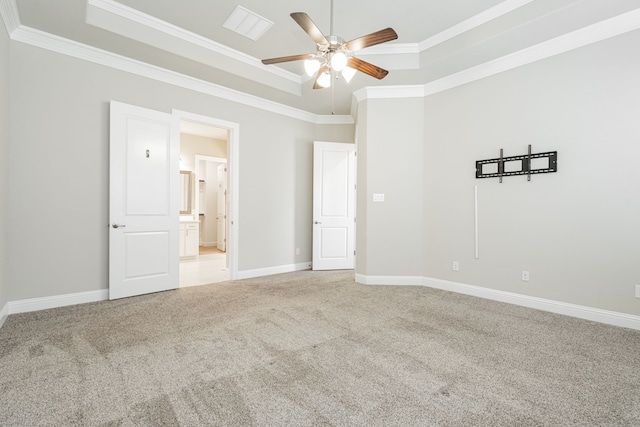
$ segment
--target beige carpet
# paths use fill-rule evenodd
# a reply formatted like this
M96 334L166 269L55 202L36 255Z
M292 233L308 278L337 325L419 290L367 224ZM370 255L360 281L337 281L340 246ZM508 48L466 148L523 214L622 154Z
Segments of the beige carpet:
M365 286L353 283L353 272L304 272L183 289L145 296L10 316L0 331L0 426L72 426L202 425L275 426L368 425L387 426L640 426L640 332L634 331L422 287Z

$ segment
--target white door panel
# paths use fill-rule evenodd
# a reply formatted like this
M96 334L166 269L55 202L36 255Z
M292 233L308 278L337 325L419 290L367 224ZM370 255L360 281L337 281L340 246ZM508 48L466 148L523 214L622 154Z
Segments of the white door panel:
M113 299L177 288L178 284L178 268L179 160L179 149L178 134L171 115L155 111L116 102L111 102L110 144L110 227L109 250L109 297Z
M348 269L354 268L355 228L355 147L351 144L323 142L316 141L314 145L313 200L313 270Z

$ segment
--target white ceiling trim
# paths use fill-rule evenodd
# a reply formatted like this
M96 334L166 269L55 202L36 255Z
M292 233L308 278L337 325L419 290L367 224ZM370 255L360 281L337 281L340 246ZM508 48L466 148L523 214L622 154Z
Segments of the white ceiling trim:
M299 95L301 91L300 87L306 80L305 76L296 74L277 66L267 67L258 59L201 36L112 0L88 0L87 9L87 22L91 24L115 33L123 34L131 38L211 66ZM382 44L364 49L358 53L365 56L372 55L402 55L415 57L406 64L419 64L420 53L491 21L535 0L507 0L427 39L419 43L400 43ZM174 38L190 45L205 49L205 52L196 50L191 53L188 46L174 46L162 39L168 36ZM127 33L126 27L115 22L108 15L114 16L143 27ZM274 81L263 81L268 73L296 84L295 88L285 84L281 87ZM229 62L210 57L210 52L233 60ZM158 33L144 36L144 28L153 30ZM254 72L247 70L246 66L253 68Z
M394 43L377 45L358 51L364 55L414 54L418 55L422 52L452 39L466 32L474 29L478 27L530 3L535 0L507 0L499 4L428 38L418 43Z
M507 0L485 11L455 25L419 43L419 48L420 52L424 51L437 45L445 42L495 19L507 14L535 0Z
M198 92L285 116L317 124L353 124L355 120L349 115L319 115L225 87L198 79L119 55L21 25L11 33L11 39L20 42L72 57L158 81Z
M632 31L640 29L640 8L631 11L555 38L499 58L450 75L423 85L366 87L354 92L354 101L359 102L366 99L410 98L417 97L425 97L522 66L620 35Z
M4 22L5 27L9 36L16 29L20 26L20 22L19 15L16 2L15 0L0 0L0 14Z
M283 90L296 95L301 95L302 76L277 67L268 67L256 58L162 20L146 14L112 0L88 0L87 9L87 23L98 27L130 38L213 67Z
M382 44L373 46L357 51L358 55L377 55L400 54L415 54L417 55L421 52L419 43L399 43L395 44L391 43Z

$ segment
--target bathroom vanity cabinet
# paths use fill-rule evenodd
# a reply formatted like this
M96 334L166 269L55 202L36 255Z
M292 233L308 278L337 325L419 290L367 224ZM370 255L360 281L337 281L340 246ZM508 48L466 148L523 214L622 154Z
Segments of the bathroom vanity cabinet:
M197 256L199 251L199 221L181 221L179 229L180 249L180 258L193 258Z

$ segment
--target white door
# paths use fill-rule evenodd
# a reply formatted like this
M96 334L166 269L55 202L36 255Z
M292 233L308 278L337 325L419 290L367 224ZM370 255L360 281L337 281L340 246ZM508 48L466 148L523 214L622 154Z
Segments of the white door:
M217 248L222 251L226 251L226 203L227 181L227 169L225 164L221 164L217 168L218 185L217 198L217 211L216 215L217 223Z
M179 180L179 134L172 122L172 115L112 101L110 111L110 186L109 263L109 298L113 299L177 288L179 281Z
M313 194L313 241L312 266L313 270L354 269L355 230L355 146L351 144L323 142L315 141L314 146Z

